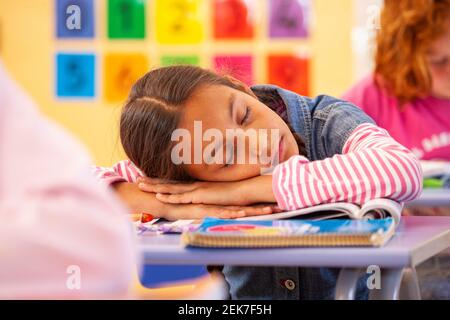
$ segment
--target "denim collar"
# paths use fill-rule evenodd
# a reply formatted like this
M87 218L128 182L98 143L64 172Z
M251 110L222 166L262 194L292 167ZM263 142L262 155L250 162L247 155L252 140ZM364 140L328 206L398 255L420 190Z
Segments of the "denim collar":
M308 101L309 99L289 90L283 89L275 85L256 85L251 87L251 90L257 94L257 92L276 92L283 102L287 110L288 119L289 123L296 133L298 133L305 143L305 148L309 159L311 155L310 151L311 141L311 127L312 125L311 112Z

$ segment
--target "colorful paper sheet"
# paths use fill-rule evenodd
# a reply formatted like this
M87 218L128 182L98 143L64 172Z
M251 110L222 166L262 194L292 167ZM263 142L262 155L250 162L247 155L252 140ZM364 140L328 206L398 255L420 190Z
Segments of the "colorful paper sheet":
M56 93L57 97L68 98L74 97L83 98L90 98L95 96L95 56L92 54L76 54L60 53L56 55Z
M268 60L268 82L303 95L309 95L309 83L308 79L309 69L309 59L304 57L298 57L294 55L285 54L281 55L269 55Z
M200 43L204 37L203 23L205 15L204 10L205 2L200 0L156 0L156 30L157 40L163 44L185 44Z
M303 38L308 36L309 32L310 8L311 7L310 0L270 0L270 12L269 33L271 38L290 37L298 37Z
M104 93L106 101L114 103L125 101L133 84L148 71L149 71L147 59L145 55L137 53L108 53L104 59Z
M56 36L59 38L90 38L94 37L95 24L94 15L94 7L93 0L57 0L55 5L56 13L55 15L56 19Z
M255 2L251 2L242 0L214 0L214 35L216 39L249 39L253 37L254 31L254 8Z
M217 71L222 74L227 74L231 75L249 85L253 85L253 60L251 55L219 55L214 58L214 66Z
M145 38L146 32L145 5L145 0L108 0L108 37L111 39L141 39Z

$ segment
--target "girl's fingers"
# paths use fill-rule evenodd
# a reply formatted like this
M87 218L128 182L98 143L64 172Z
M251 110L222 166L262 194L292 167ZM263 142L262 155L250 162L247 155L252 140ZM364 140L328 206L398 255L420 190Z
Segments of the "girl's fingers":
M230 210L223 210L223 211L219 213L217 217L223 219L233 219L245 217L245 214L242 213L238 211Z
M269 208L271 212L271 213L280 212L282 211L279 207L278 205L270 203L261 203L263 204L244 205L238 206L234 206L235 208L239 208L242 210L259 210L264 209L264 212L269 212Z
M239 213L239 209L232 209L228 207L224 207L211 205L192 205L190 212L198 219L202 219L208 216L216 217L222 219L231 219L243 217L245 216L245 214Z
M171 221L181 219L202 219L208 216L216 217L222 219L233 219L243 217L246 215L239 212L242 207L235 206L237 207L235 209L231 209L230 206L205 205L203 204L187 204L185 205L179 205L171 206L172 210L170 210L165 214L164 218Z
M203 218L209 216L216 217L222 219L231 219L243 217L246 215L239 212L242 207L236 206L229 206L207 205L201 204L199 205L195 204L191 204L192 208L198 209L196 211L201 217L198 218Z
M243 207L238 211L246 216L266 215L269 214L278 213L283 211L276 205L260 205L258 206L247 206Z
M273 213L279 213L285 211L283 210L277 205L276 205L272 207L273 211Z
M139 189L146 192L163 193L172 194L176 194L188 192L193 190L198 186L194 184L150 184L142 182L138 184Z
M223 206L225 209L235 211L241 211L246 208L245 206L235 205L227 205Z
M233 209L228 209L221 214L219 218L228 219L243 218L247 216L250 216L265 215L274 213L272 208L269 206L262 206L258 207L244 207Z
M173 184L180 183L179 181L173 180L161 179L157 178L143 177L138 177L136 181L138 183L157 184Z
M157 193L155 198L163 202L173 204L185 204L192 203L192 197L190 193L174 194L169 194Z
M149 184L162 183L167 183L167 181L163 179L154 178L144 177L138 177L136 180L137 183L145 183Z
M225 208L233 210L236 210L241 211L247 209L260 209L268 207L272 209L272 213L282 212L283 210L280 209L277 205L269 204L258 204L254 205L246 205L248 206L242 205L229 205L225 206Z
M241 213L245 215L246 216L253 216L260 215L271 214L273 213L273 209L270 207L260 207L262 208L254 207L247 207L247 208L240 210L239 213Z
M243 217L246 215L242 213L241 214L239 206L207 206L210 208L206 213L207 216L214 216L221 219L233 219Z
M269 214L273 213L277 206L269 205L245 206L226 206L216 205L194 204L189 204L185 205L178 205L174 207L176 211L171 220L178 219L203 219L204 217L211 216L223 219L230 219L243 218L247 216L251 216ZM159 195L156 197L172 196L177 197L180 195ZM173 197L172 197L171 201L175 201Z
M222 208L219 215L213 215L220 218L225 219L229 219L242 218L248 216L266 215L268 214L277 213L282 211L278 206L270 205L259 205L255 206L226 206Z

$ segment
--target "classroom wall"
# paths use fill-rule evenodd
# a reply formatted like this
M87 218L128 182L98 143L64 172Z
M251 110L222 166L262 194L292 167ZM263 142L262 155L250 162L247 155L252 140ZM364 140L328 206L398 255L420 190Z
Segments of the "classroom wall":
M118 138L118 119L121 103L112 103L105 100L102 91L103 81L97 80L96 87L98 94L92 99L60 99L55 96L55 54L60 51L81 52L92 52L97 55L98 63L96 69L99 78L103 76L102 60L107 52L143 52L148 55L149 67L159 66L158 52L149 44L156 39L154 28L147 27L148 37L147 41L131 40L122 40L112 41L106 37L106 0L95 1L96 11L96 36L92 39L84 39L57 41L55 37L55 2L51 0L0 0L0 55L16 80L20 83L38 103L43 113L55 120L70 131L84 143L92 154L95 162L100 165L109 165L124 157ZM310 38L295 43L283 41L269 44L271 49L281 51L286 47L309 55L311 59L309 73L309 95L315 95L321 93L339 95L352 84L353 78L351 43L351 30L353 23L353 0L312 0L313 8ZM175 51L200 52L200 65L209 66L211 43L207 42L198 46L177 47L171 46L163 47L160 51L169 53ZM245 51L247 47L238 41L214 45L214 49L237 53ZM264 82L267 78L266 69L262 67L262 57L257 57L255 61L255 82ZM148 22L155 18L151 0L150 4L146 12ZM264 12L262 8L258 13L260 18L258 24L265 25ZM258 51L263 45L254 42L252 50ZM205 5L204 15L210 14L209 7ZM261 38L262 26L255 28ZM263 0L256 0L258 8Z

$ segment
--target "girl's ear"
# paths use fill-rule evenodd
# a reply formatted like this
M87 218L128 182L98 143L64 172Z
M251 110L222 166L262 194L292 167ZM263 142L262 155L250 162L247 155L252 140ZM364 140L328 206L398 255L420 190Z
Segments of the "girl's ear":
M257 97L250 88L250 87L241 81L229 75L223 75L224 78L232 83L238 88L243 91L250 95L256 99L258 99Z

